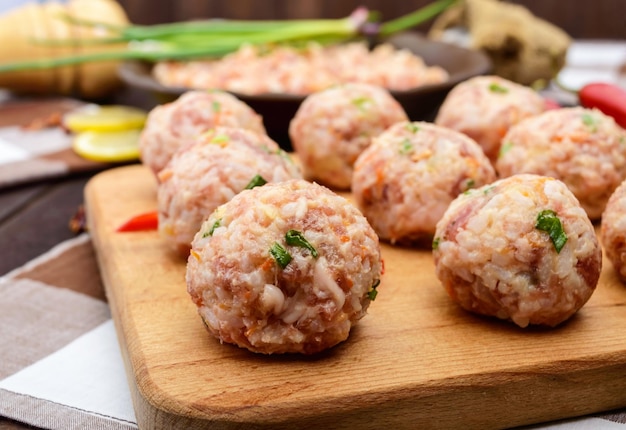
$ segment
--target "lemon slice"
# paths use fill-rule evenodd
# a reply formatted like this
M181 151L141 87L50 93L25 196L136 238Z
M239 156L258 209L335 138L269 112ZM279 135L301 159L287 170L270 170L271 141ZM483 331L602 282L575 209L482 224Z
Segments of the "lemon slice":
M87 131L76 134L73 141L72 146L73 150L79 155L87 159L100 162L118 162L133 161L139 159L140 154L139 147L140 129L127 130L114 132L101 132Z
M92 104L68 113L64 116L63 121L66 128L72 132L77 133L86 131L109 132L127 130L141 128L144 126L147 116L146 112L138 108L120 105L113 105L103 106Z

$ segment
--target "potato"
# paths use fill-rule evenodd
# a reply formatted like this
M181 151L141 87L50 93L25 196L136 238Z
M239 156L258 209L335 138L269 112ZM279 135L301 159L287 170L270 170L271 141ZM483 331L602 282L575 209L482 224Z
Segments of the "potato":
M110 36L103 28L96 29L74 25L60 18L64 13L77 18L119 25L125 25L129 23L127 16L119 4L113 0L71 0L66 3L51 1L43 3L29 3L0 16L0 39L5 41L0 48L0 63L30 61L96 52L108 49L115 49L115 45L95 46L83 40ZM116 71L118 63L110 61L80 65L28 71L0 73L0 87L4 88L19 94L58 95L73 95L89 99L102 98L121 84ZM39 39L75 41L76 43L64 45L50 45L34 43L34 39Z

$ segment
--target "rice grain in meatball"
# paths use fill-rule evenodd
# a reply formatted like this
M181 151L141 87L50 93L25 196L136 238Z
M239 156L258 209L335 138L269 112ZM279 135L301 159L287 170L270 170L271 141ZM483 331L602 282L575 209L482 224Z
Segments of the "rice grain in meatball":
M194 140L201 133L218 126L239 127L265 134L262 118L247 105L229 93L218 91L206 91L194 90L183 94L173 102L157 106L150 111L140 138L139 145L142 163L147 166L156 174L163 169L179 147Z
M300 170L275 142L266 135L238 128L219 127L199 136L196 141L181 148L174 156L169 164L159 174L160 185L157 190L157 199L159 214L159 231L171 247L182 255L187 256L194 236L203 221L221 204L225 203L247 187L261 185L266 182L276 182L301 177Z
M436 274L452 299L467 311L513 321L518 326L536 325L555 326L567 320L585 304L595 290L601 271L602 253L592 224L577 200L564 183L556 179L536 175L522 174L499 180L491 184L460 195L451 204L437 226L433 247Z
M294 353L313 354L331 347L347 339L352 326L364 316L381 278L382 265L378 238L358 209L346 199L320 185L302 180L292 180L266 185L242 192L216 210L204 223L194 239L186 271L187 289L209 332L218 339L258 353Z
M373 139L373 143L360 155L355 164L352 187L352 193L358 206L367 218L381 239L388 240L392 243L415 244L422 242L430 243L437 223L452 200L460 193L472 188L493 182L496 178L494 169L478 144L470 138L458 132L425 122L402 122L394 125Z
M495 162L498 156L501 140L511 126L526 118L536 115L545 111L545 100L536 92L529 88L497 76L479 76L460 83L454 87L446 97L437 114L435 121L437 125L447 127L466 134L477 142L491 161Z
M622 281L626 281L626 181L623 181L616 189L609 199L602 216L601 225L601 242L607 257L612 264L616 272Z
M330 88L310 95L304 100L290 124L289 130L292 146L302 162L304 177L338 190L345 190L350 188L354 162L362 151L370 145L372 137L376 136L396 122L409 120L401 105L382 87L366 84L351 83Z
M575 107L548 111L535 117L526 119L510 129L504 139L501 154L496 164L496 170L500 176L504 177L519 173L530 173L554 177L563 181L578 199L592 220L599 219L611 194L626 177L626 131L616 124L612 117L607 116L598 110Z

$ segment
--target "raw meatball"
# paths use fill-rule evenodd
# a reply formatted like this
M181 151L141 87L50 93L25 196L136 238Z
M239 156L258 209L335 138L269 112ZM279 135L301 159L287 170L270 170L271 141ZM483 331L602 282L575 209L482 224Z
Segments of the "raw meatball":
M350 189L353 165L360 153L370 145L372 137L376 136L396 122L409 120L400 104L383 88L367 84L353 83L335 87L310 95L304 100L290 124L289 133L294 150L302 161L304 177L336 189Z
M546 106L544 99L532 89L518 84L497 76L479 76L463 82L454 87L447 96L439 110L435 120L436 124L456 130L469 136L479 143L485 153L492 162L496 161L500 148L501 140L511 126L526 118L545 112Z
M382 264L378 238L366 220L352 203L322 186L301 179L266 185L242 192L216 210L204 223L194 239L186 275L188 290L209 332L221 341L261 353L317 353L346 340L353 325L364 316L381 278Z
M169 164L159 174L160 184L157 191L157 199L159 214L159 231L172 248L187 258L192 240L203 221L221 204L225 203L248 186L261 185L265 182L275 182L301 177L299 169L274 141L266 135L238 128L218 127L199 136L196 141L181 148L174 156Z
M519 173L531 173L553 177L562 180L578 199L590 218L594 220L600 217L610 196L618 185L626 178L626 131L619 127L612 118L598 111L578 107L553 110L523 121L510 129L503 141L501 155L496 164L496 169L501 178Z
M198 134L218 126L239 127L265 134L262 118L247 105L229 93L218 91L197 91L184 92L176 101L156 107L150 111L140 138L139 145L142 163L147 166L156 174L164 167L179 147L195 139Z
M620 184L609 199L602 217L601 224L601 242L607 257L611 262L619 277L626 282L626 185L626 181Z
M450 203L458 194L472 188L496 181L495 171L477 143L467 136L455 131L424 122L402 122L394 125L374 139L372 144L359 157L355 163L352 190L356 202L381 239L396 243L414 244L425 241L430 243L437 223Z
M497 181L490 185L462 194L453 201L437 226L433 247L436 274L452 299L468 311L510 320L522 328L530 324L555 326L568 319L584 305L595 290L601 271L602 253L592 224L579 203L563 182L556 179L536 175L522 174Z

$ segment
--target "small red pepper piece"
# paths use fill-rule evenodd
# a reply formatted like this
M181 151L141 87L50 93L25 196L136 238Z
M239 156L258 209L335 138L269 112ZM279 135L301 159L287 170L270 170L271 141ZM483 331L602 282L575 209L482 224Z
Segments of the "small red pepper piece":
M556 100L549 98L544 98L544 105L546 110L551 110L558 109L562 107Z
M587 108L596 108L605 114L614 118L621 127L626 128L626 89L614 84L600 82L585 84L578 93L580 105Z
M118 232L128 232L137 231L156 230L158 227L158 211L152 211L135 216L130 219L115 230Z

